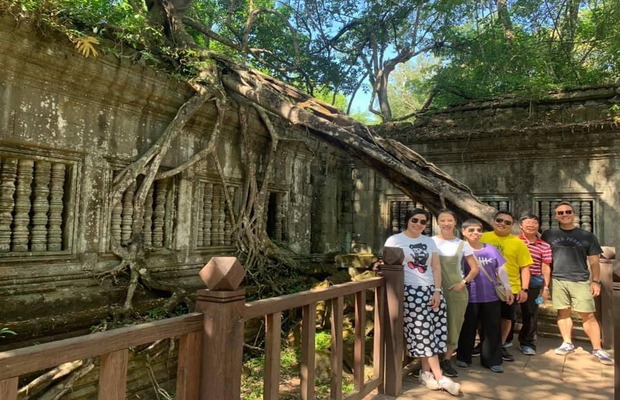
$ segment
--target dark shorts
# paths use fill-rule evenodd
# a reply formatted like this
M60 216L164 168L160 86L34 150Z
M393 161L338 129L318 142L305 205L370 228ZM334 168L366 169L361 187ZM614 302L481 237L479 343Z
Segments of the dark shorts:
M506 304L508 303L502 302L501 305L501 318L504 319L514 321L517 319L517 302L516 300L510 305Z

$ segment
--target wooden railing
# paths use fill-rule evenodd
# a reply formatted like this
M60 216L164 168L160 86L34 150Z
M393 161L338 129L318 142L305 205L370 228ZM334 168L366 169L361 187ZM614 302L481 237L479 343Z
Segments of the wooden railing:
M246 303L245 290L239 287L245 273L236 259L231 257L215 257L200 271L200 276L210 289L198 290L196 308L197 312L182 316L0 353L0 400L14 400L18 399L18 380L20 376L43 370L76 360L99 357L99 400L125 400L129 348L169 338L179 338L176 392L176 400L228 400L240 398L245 320L264 317L266 329L264 391L263 398L268 399L279 399L281 332L282 311L301 308L302 318L300 381L300 399L314 400L316 307L318 302L329 302L331 306L331 350L330 399L361 399L374 390L393 396L400 393L402 386L403 335L402 316L403 274L400 264L384 265L379 277L299 293ZM343 313L345 296L354 296L353 393L342 394L343 359ZM367 380L364 374L366 312L367 294L370 289L374 292L373 361L373 376Z
M57 366L67 362L95 357L100 357L99 387L106 390L99 390L98 400L124 400L127 375L127 367L129 348L173 337L180 337L177 376L177 399L198 399L198 389L197 385L200 365L200 354L195 351L200 345L203 317L201 313L191 313L183 316L97 333L0 353L0 400L16 400L19 376Z

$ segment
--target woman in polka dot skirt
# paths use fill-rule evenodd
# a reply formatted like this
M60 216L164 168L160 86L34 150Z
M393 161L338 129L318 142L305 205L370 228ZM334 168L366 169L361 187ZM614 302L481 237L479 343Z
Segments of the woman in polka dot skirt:
M413 209L406 214L407 227L404 231L388 238L385 243L385 247L400 247L405 255L403 263L404 271L404 330L407 351L410 357L421 359L422 367L419 378L421 383L431 390L444 390L455 396L460 393L460 385L442 374L438 355L447 351L447 317L445 301L442 294L440 261L437 248L433 240L422 234L430 218L430 214L426 210L420 209Z

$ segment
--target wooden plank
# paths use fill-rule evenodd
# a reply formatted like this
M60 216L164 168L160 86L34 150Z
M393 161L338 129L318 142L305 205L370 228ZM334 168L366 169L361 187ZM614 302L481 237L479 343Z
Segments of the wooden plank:
M100 359L99 380L99 387L98 400L125 400L126 394L127 373L129 353L128 349L124 349L117 351L102 355Z
M193 332L201 331L202 327L203 317L201 313L191 313L183 316L97 333L4 352L0 352L0 380L14 377L56 366L67 362L94 357L163 339L180 336Z
M384 277L376 277L354 282L350 282L331 286L326 288L322 288L273 298L260 300L246 304L243 313L243 318L248 319L262 317L266 315L291 309L306 306L310 304L328 300L341 296L350 295L362 291L375 288L384 284Z
M343 396L342 392L343 352L343 321L344 297L340 296L332 300L331 308L331 359L330 382L330 400L342 400Z
M384 373L385 354L382 322L384 319L385 306L384 302L385 296L385 291L383 287L377 287L375 290L374 308L373 349L373 360L374 378L379 378L383 381Z
M179 343L178 364L177 373L176 396L176 400L193 400L199 398L200 383L202 338L202 332L194 332L181 336Z
M613 260L601 259L600 262L600 270L601 290L597 306L600 304L600 309L597 309L597 314L600 318L600 322L603 346L606 348L613 348L614 342L614 338L613 289Z
M301 377L301 391L300 395L301 400L313 400L315 397L314 389L315 373L315 342L316 324L315 320L316 316L316 304L314 303L302 307L302 333L301 354L302 358L300 367Z
M17 400L18 381L18 377L0 380L0 400Z
M365 310L366 304L366 291L362 291L355 294L355 308L354 312L355 316L355 323L354 332L355 332L353 353L354 357L354 363L353 367L354 377L354 386L359 392L363 387L365 378L364 374L365 362L365 336L366 314Z
M620 353L620 282L616 282L612 284L612 292L613 310L615 310L613 321L614 325L614 355L615 359L614 366L614 373L615 391L614 396L616 400L620 399L620 363L617 358ZM620 272L620 260L615 260L615 267Z
M280 367L281 340L281 313L270 314L265 317L266 323L265 367L263 399L268 400L279 400Z
M347 395L343 400L362 400L366 398L372 391L380 387L381 383L382 383L380 378L374 378L367 381L365 385L361 391L355 391Z

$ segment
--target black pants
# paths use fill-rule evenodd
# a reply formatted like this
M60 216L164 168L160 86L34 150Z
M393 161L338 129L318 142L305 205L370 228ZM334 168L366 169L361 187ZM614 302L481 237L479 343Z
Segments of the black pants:
M474 346L478 321L480 321L481 330L480 334L483 338L481 352L481 364L486 367L496 366L502 364L501 347L501 320L500 315L501 301L487 303L469 303L466 310L464 322L461 331L458 343L457 360L472 364L472 358L471 354Z
M541 287L535 288L530 287L528 293L528 298L526 302L520 304L522 317L522 326L518 336L519 342L522 346L529 346L536 350L537 329L539 305L535 303L535 299L540 295Z

